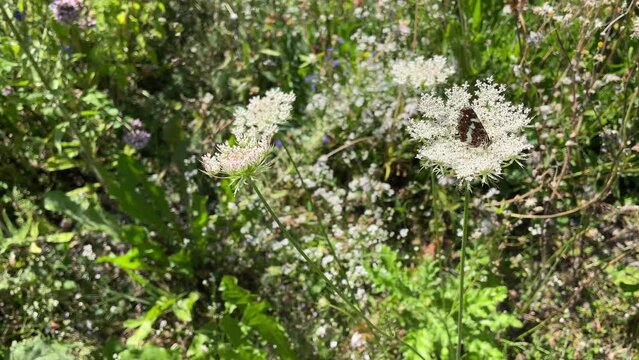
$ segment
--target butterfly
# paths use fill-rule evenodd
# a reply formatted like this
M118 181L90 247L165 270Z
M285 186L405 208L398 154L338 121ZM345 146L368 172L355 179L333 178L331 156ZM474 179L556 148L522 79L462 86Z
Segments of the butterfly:
M457 134L460 140L474 147L484 146L485 147L489 146L492 142L482 123L480 121L475 111L470 107L466 107L461 110L459 117L457 128Z

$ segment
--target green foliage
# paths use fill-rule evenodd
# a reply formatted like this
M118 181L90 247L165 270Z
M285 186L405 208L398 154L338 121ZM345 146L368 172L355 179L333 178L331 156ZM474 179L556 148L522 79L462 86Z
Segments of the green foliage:
M291 359L295 358L288 338L284 330L275 318L265 313L269 306L267 302L254 300L254 295L237 285L237 278L226 276L221 281L219 289L225 302L226 312L220 322L220 327L228 338L234 349L224 349L223 353L243 358L249 355L248 350L252 348L250 338L251 332L255 332L264 341L273 346L278 356L283 359ZM233 316L234 313L241 313L240 317Z
M498 0L418 1L291 1L84 0L79 19L71 24L56 22L48 0L6 0L0 8L0 86L0 348L8 359L114 358L126 359L419 358L400 343L404 340L428 358L453 359L456 342L460 196L448 178L422 171L404 126L417 114L420 91L393 84L390 68L394 60L443 55L455 69L446 86L491 77L507 86L506 98L531 109L532 125L526 135L533 145L527 160L505 169L503 179L473 192L463 339L464 359L636 357L639 336L637 242L639 232L638 77L636 2L563 0L549 3ZM233 187L229 179L207 179L197 159L225 139L235 109L274 86L297 94L293 119L280 128L266 167L256 178L282 222L326 272L390 338L377 336L330 291L327 283L308 268L250 190ZM144 148L135 148L124 139L133 129L133 119L139 119L151 139ZM337 246L336 258L330 250L327 237ZM425 90L442 93L444 86ZM286 152L298 163L294 168Z
M456 342L458 305L456 301L459 283L456 275L443 273L437 261L426 256L416 268L406 268L402 266L395 251L384 246L380 255L379 264L370 266L369 273L378 290L386 294L386 299L378 305L391 311L384 315L387 320L406 330L405 340L417 349L422 355L427 354L427 358L454 359ZM501 303L506 299L507 291L506 287L486 280L489 274L482 260L487 255L477 248L471 255L471 269L467 270L469 286L465 288L464 347L468 357L481 359L485 358L498 359L506 358L502 351L503 345L497 340L511 327L519 328L523 324L512 314L498 310ZM413 352L405 351L404 356L408 359L419 359Z
M71 344L53 341L47 339L41 336L28 338L18 342L14 342L9 350L8 359L11 360L71 360L88 355L88 349L81 344Z

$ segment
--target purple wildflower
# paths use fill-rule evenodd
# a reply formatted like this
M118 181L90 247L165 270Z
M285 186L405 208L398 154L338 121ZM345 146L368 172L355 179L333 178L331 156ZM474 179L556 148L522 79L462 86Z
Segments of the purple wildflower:
M124 135L124 142L136 150L140 150L147 146L149 142L151 137L150 133L144 130L144 126L142 122L138 119L134 119L131 123L132 130Z
M282 142L278 139L277 138L274 142L274 144L277 148L281 150L282 148Z
M1 92L2 96L6 96L4 97L11 95L13 92L13 88L10 86L5 86L2 90Z
M144 124L141 122L139 118L135 118L137 119L132 120L131 125L134 129L142 129L144 128Z
M330 47L326 49L325 58L327 60L329 60L331 57L333 52L333 48L330 48Z
M55 19L60 22L68 24L72 23L78 20L81 11L83 6L83 0L56 0L50 4L50 8L54 13Z
M305 78L305 82L307 83L311 83L314 82L315 78L316 78L316 74L314 73L310 75Z
M332 63L332 67L334 68L339 66L340 65L340 61L338 60L333 60Z
M21 11L17 10L16 9L13 13L13 16L16 20L21 21L23 19L24 15Z
M338 37L337 41L339 44L343 44L344 43L344 39L342 37Z
M330 135L326 134L327 135L324 135L322 139L322 143L325 145L331 142L333 139Z

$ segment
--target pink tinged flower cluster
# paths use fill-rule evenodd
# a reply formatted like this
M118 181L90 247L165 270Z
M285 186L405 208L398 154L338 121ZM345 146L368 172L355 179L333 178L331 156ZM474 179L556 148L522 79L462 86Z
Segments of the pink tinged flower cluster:
M54 14L55 19L60 22L69 24L77 21L80 15L83 5L83 0L56 0L49 5Z
M467 84L454 86L446 91L444 100L433 93L422 95L419 109L424 119L410 121L409 131L412 138L422 144L417 156L427 164L445 173L452 173L460 183L469 184L477 180L484 182L500 175L504 165L521 158L523 152L531 147L523 135L523 131L530 122L529 110L520 105L513 105L504 98L505 87L494 83L491 78L486 81L479 81L475 84L476 90L472 95ZM490 145L474 146L458 138L457 129L461 110L468 107L473 108L491 141Z
M221 173L229 175L240 174L250 171L260 166L263 162L270 149L270 145L268 139L263 139L259 142L249 143L244 143L233 145L226 143L218 146L216 154L207 154L203 156L201 160L205 171L209 176L214 176Z
M234 143L227 142L218 146L216 154L205 154L201 160L205 171L210 177L221 173L233 177L253 174L264 162L271 148L271 139L277 130L278 126L288 120L292 111L292 104L295 99L294 93L285 93L278 89L271 89L262 97L251 98L248 107L239 109L235 113L235 121L231 130L236 139Z

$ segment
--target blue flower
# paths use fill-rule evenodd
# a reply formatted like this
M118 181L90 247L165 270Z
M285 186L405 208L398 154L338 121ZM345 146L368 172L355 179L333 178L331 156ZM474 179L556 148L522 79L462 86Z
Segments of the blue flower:
M333 60L332 63L332 65L334 68L340 65L340 61L338 60Z
M16 20L21 21L23 19L24 15L23 13L18 10L16 10L13 12L13 16Z
M328 60L331 58L333 50L333 48L327 48L326 51L325 55L325 59Z
M128 132L124 135L124 142L136 150L140 150L147 146L149 142L151 137L150 133L144 130L144 126L142 122L138 119L134 119L131 123L132 130Z
M278 139L277 138L274 142L274 144L278 149L282 149L282 142Z

